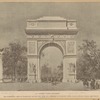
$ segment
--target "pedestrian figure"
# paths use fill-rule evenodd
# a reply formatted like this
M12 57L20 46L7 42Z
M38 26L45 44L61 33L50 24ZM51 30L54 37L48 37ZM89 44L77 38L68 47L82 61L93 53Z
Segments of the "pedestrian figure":
M95 89L95 80L93 79L92 78L91 82L90 86L91 84L91 89Z
M85 87L89 87L89 83L87 79L85 79L84 81L83 79L83 84Z
M99 85L97 81L96 82L96 89L99 89Z
M86 82L86 87L89 87L89 83L87 79Z
M52 77L52 85L56 85L57 84L56 77Z
M100 81L98 80L96 80L95 85L96 89L99 89L100 87Z

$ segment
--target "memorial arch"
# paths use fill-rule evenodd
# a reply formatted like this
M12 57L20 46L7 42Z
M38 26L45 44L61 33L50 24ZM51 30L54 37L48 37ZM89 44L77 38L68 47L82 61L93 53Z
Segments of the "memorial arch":
M27 50L28 62L28 81L31 82L41 82L41 78L40 63L40 54L43 49L47 47L52 46L59 48L61 50L63 57L63 78L62 82L75 81L76 79L76 36L78 32L78 30L76 26L76 21L74 20L66 20L65 18L59 17L50 17L46 16L38 19L32 20L33 19L27 20L27 26L25 32L26 30L27 40L27 46L28 52Z

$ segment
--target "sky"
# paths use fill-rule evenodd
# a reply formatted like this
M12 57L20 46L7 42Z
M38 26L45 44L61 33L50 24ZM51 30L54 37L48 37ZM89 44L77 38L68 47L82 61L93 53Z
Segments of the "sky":
M77 26L79 29L79 31L77 35L77 43L79 46L81 42L82 44L82 40L87 39L96 41L98 46L100 47L100 40L99 42L100 34L100 3L0 3L0 48L6 47L9 43L10 42L17 40L19 40L24 43L26 44L26 36L25 32L26 24L27 19L36 19L45 16L58 16L63 17L67 19L73 19L77 20Z

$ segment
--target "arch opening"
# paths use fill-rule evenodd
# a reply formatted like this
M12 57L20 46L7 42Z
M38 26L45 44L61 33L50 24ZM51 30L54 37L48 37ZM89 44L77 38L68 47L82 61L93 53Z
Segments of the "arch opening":
M62 53L62 55L64 55L64 51L62 46L57 43L53 43L55 42L51 43L47 43L43 45L40 49L38 53L40 58L41 51L42 51L46 48L52 46L57 47Z
M40 66L39 64L40 70L40 71L41 75L40 73L41 82L62 82L63 76L63 52L62 48L58 45L51 43L53 44L47 44L43 46L39 54L39 62Z

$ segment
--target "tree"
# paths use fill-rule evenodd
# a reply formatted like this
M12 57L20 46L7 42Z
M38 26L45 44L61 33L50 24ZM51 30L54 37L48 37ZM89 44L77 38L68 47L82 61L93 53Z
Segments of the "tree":
M22 43L19 42L12 42L14 43L9 43L9 47L5 48L4 47L3 60L3 67L4 71L3 72L4 76L6 76L10 77L15 81L18 77L19 75L21 77L23 75L27 75L27 62L26 51L26 47L20 44Z
M92 78L96 78L96 79L100 78L100 73L99 75L100 71L100 51L97 47L96 42L92 41L94 40L88 41L89 40L84 40L81 46L79 46L79 51L77 63L77 78L80 79L86 79L90 80Z

